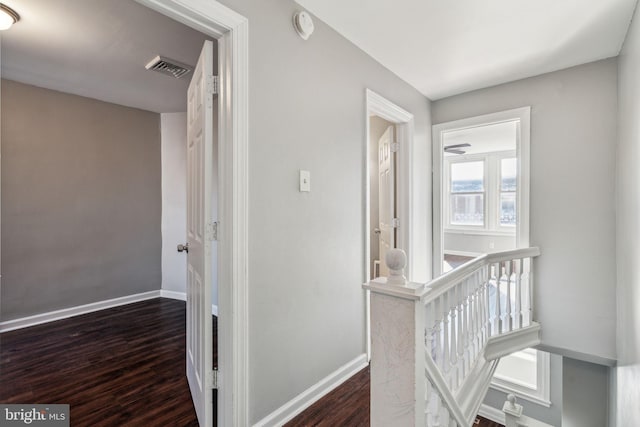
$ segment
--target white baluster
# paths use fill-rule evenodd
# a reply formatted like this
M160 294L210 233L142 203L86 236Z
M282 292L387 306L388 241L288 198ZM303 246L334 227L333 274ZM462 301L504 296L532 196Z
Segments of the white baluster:
M496 288L495 302L496 306L495 308L494 329L495 335L498 335L502 333L501 311L500 296L500 285L502 273L501 270L501 264L496 262L495 266L496 276L495 284Z
M442 354L442 337L441 333L442 327L442 320L440 317L441 309L440 311L441 304L441 300L439 296L434 302L434 312L436 315L436 319L434 328L435 336L435 361L441 372L443 371Z
M485 322L487 339L491 337L492 333L491 315L490 306L490 287L491 275L492 267L487 265L485 288L486 317Z
M443 375L447 382L449 388L451 388L450 365L450 330L449 307L448 297L449 293L445 292L442 296L442 304L443 322L444 320L443 329L444 332L443 337Z
M530 325L533 320L533 306L534 302L533 297L534 293L534 281L533 277L534 273L533 270L533 259L528 257L529 265L528 272L527 283L529 290L529 317L527 325Z
M466 372L469 372L470 368L471 368L472 354L471 344L469 331L470 329L470 310L469 305L470 301L469 299L467 281L464 281L462 285L463 292L464 296L464 325L463 323L464 331L464 346L465 356Z
M435 302L429 302L425 307L425 323L426 327L425 334L425 345L426 353L431 359L435 361L434 354L434 340L436 316L435 307Z
M471 344L473 352L473 360L475 360L479 349L476 340L476 329L477 325L476 322L477 302L475 298L474 292L474 288L473 275L468 279L469 287L469 297L470 319L470 336Z
M512 261L505 261L505 273L507 281L506 300L505 318L507 331L509 332L513 330L512 320L511 301L511 285L512 265Z
M449 314L450 312L451 326L450 324L451 334L450 341L451 347L450 351L451 371L451 389L457 389L458 385L458 365L457 342L457 329L456 310L458 301L457 300L457 286L450 290L450 309Z
M516 318L517 328L519 329L523 327L522 304L522 296L521 281L522 267L523 259L519 259L514 261L514 266L515 282L516 290L515 288L516 298Z
M457 346L459 371L458 376L459 378L458 387L466 374L465 360L464 345L464 294L462 286L458 285L457 288L458 295L457 308L458 312L457 325L457 336L458 342Z

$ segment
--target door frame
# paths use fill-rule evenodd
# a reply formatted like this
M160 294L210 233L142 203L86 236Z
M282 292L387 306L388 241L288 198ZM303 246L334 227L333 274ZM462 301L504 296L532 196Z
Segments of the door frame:
M458 120L432 125L432 163L433 177L432 181L433 207L433 255L432 264L433 278L442 274L442 261L444 254L443 199L442 184L443 172L442 167L444 159L443 150L443 134L449 131L465 129L505 122L519 120L519 131L516 137L516 154L518 161L518 172L516 209L518 221L516 231L516 248L529 247L530 158L530 116L531 106L522 107Z
M414 130L415 124L413 115L372 90L366 88L365 145L364 169L365 173L365 228L364 232L365 240L364 245L365 249L364 272L365 282L371 280L370 267L370 258L371 196L369 159L371 154L369 146L370 134L370 116L378 116L395 125L396 131L396 139L400 146L398 153L395 175L396 175L396 198L397 214L400 221L397 236L396 247L403 249L407 254L407 267L405 271L406 277L413 278L412 266L419 261L417 252L413 247L414 237L410 234L413 228L412 215L414 194L412 185L413 169L412 164L414 140ZM369 361L371 357L370 328L370 304L369 291L366 290L366 321L367 353Z
M218 416L218 425L249 426L248 373L248 163L248 82L249 78L248 59L248 19L214 0L135 0L139 3L216 39L218 43L219 102L218 157L219 178L218 187L218 303L219 311L218 334L218 367L219 371Z

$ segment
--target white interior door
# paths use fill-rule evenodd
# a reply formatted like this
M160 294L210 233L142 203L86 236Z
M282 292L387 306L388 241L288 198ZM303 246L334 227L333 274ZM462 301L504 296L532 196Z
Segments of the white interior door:
M212 427L213 403L212 318L211 297L213 280L211 259L213 235L212 199L213 191L214 134L213 111L213 43L207 40L204 45L188 89L187 166L187 240L188 244L187 269L187 378L200 427Z
M380 228L379 241L380 276L385 277L389 275L389 272L385 262L385 256L388 250L395 247L395 229L394 225L395 209L395 182L394 159L392 148L394 137L394 126L389 126L385 131L379 140L378 144L379 178L379 230Z

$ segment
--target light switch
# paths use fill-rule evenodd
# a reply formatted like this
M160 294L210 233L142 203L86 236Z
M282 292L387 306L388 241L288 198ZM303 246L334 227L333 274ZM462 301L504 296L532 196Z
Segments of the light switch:
M310 186L310 172L308 171L300 170L299 175L299 180L300 192L309 192L311 191Z

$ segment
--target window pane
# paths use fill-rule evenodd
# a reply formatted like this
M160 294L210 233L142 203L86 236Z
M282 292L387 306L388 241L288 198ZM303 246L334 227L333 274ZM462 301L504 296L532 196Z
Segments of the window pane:
M501 160L501 191L516 191L516 187L517 183L516 179L517 177L517 158L506 158Z
M467 162L451 163L451 193L470 192L484 192L484 161L474 161L472 162Z
M537 359L538 355L536 350L530 349L514 353L508 356L501 358L494 375L499 378L534 390L537 390Z
M484 225L484 194L451 194L450 219L450 223L457 225Z
M512 192L507 193L500 193L500 226L516 226L516 194Z

